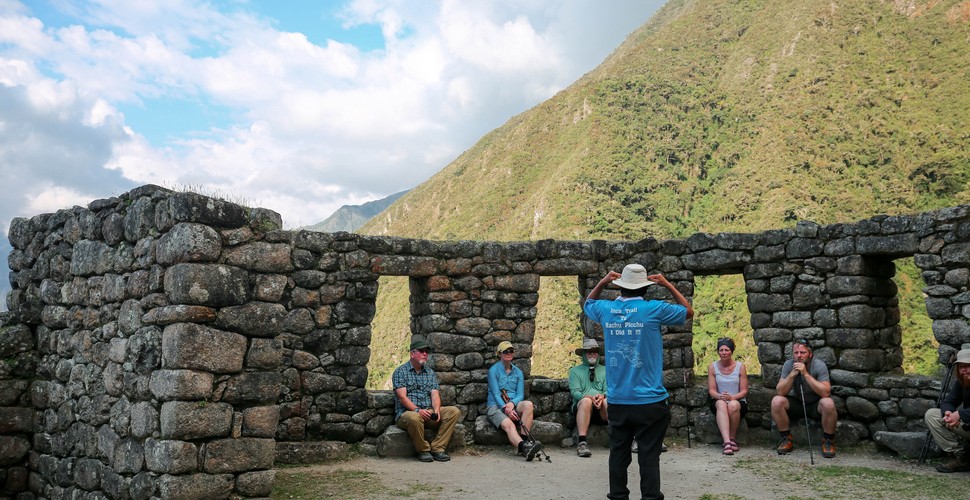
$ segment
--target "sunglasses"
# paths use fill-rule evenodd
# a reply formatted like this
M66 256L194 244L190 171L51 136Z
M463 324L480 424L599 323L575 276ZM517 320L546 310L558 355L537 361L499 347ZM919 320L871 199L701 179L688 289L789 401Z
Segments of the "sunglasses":
M512 354L514 353L514 349L512 347L501 352L503 354Z
M717 339L718 342L726 341L730 341L732 342L734 341L730 338L726 337L722 337Z
M805 339L798 339L794 341L794 344L800 344L805 346L809 346L809 342Z
M415 351L423 354L427 354L430 353L430 349L426 348L422 349L416 349Z

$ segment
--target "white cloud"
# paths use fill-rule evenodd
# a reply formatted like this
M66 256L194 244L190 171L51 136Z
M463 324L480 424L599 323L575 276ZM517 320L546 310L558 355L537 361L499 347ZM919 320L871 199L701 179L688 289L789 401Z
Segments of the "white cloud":
M219 4L182 0L161 3L114 0L56 3L74 21L54 27L44 25L27 6L0 0L0 133L0 181L30 195L7 197L0 203L0 228L13 216L58 208L50 204L103 197L139 184L153 183L175 188L198 186L211 192L229 192L282 213L287 226L319 222L342 204L358 204L417 185L491 129L556 92L596 65L660 4L633 0L618 2L573 1L407 2L400 0L362 0L349 2L341 13L345 26L378 25L385 38L381 50L365 50L333 40L315 45L304 34L281 31L246 2ZM149 138L117 110L143 104L148 114L180 99L226 109L231 122L188 128L162 142Z

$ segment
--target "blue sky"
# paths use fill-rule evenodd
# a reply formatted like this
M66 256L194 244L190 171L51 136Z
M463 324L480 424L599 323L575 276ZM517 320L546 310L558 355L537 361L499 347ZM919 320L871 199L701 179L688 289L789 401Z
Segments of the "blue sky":
M441 169L486 133L566 87L604 60L632 31L647 21L663 2L638 0L494 0L488 1L370 0L321 1L193 0L140 1L124 0L0 0L0 186L0 234L5 235L12 217L36 215L120 194L146 182L215 195L280 212L288 229L320 222L343 204L359 204L414 187Z

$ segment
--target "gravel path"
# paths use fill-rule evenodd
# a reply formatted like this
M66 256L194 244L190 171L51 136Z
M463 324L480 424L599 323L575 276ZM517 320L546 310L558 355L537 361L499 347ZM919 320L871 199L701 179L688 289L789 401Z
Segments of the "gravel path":
M608 490L608 449L596 448L591 458L579 458L574 449L554 447L548 451L552 462L540 461L526 462L520 457L513 455L510 448L491 447L486 449L474 448L454 454L450 463L422 463L414 459L362 457L337 463L313 466L312 469L363 470L373 472L387 486L397 488L418 482L441 487L440 492L426 496L417 495L412 498L527 498L531 500L557 499L605 498ZM697 499L707 495L718 498L769 499L792 497L817 498L816 493L804 485L795 484L753 472L759 460L779 460L787 462L785 469L795 473L802 468L810 467L807 449L797 450L790 455L779 457L771 447L746 447L734 456L723 456L719 445L694 444L692 448L675 443L661 457L662 489L667 499ZM930 466L917 467L913 461L904 461L867 451L841 452L835 459L823 459L816 452L815 465L853 465L931 475L936 474ZM631 497L638 498L638 476L635 460L630 469ZM754 467L733 467L739 461L755 461Z

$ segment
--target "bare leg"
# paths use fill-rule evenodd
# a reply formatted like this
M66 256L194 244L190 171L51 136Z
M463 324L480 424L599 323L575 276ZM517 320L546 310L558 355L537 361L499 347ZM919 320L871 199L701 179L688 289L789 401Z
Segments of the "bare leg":
M822 420L821 424L824 432L830 434L834 434L836 430L837 420L837 410L836 410L833 399L826 397L828 398L822 398L819 402L817 408Z
M587 435L593 406L591 400L587 398L582 398L577 405L576 422L578 435L583 436Z
M771 415L778 429L786 431L790 430L790 423L788 415L789 404L788 399L784 396L775 395L771 402Z
M716 420L718 428L722 438L722 441L726 443L730 440L730 418L728 414L729 412L728 406L726 402L722 400L719 400L715 402L716 408Z

